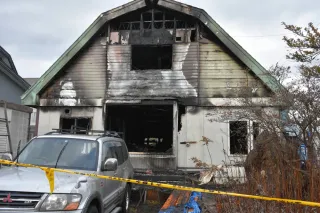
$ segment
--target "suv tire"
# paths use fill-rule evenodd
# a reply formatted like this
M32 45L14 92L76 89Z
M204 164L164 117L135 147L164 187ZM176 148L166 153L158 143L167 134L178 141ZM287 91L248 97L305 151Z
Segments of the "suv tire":
M99 213L99 212L97 207L93 205L92 205L88 208L87 213Z
M130 201L131 191L131 187L128 183L125 190L125 192L124 196L121 206L122 210L120 211L123 213L129 213L130 211Z

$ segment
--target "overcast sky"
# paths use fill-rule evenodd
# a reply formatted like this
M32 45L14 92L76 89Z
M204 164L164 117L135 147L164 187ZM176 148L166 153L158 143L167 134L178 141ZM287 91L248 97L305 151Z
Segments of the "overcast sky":
M99 14L122 4L129 2L128 0L0 0L0 45L4 47L11 55L19 73L23 77L40 77L98 16ZM283 35L288 35L288 31L284 30L280 22L284 21L291 24L295 24L304 26L309 22L313 22L316 26L320 26L320 1L316 0L310 0L306 1L298 0L269 0L265 1L259 0L180 0L183 2L206 10L217 23L223 28L242 46L266 68L278 62L287 64L285 57L287 49L282 39Z

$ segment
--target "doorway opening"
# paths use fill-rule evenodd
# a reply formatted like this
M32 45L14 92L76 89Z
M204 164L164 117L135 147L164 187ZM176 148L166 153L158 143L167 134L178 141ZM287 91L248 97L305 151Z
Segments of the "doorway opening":
M112 131L118 131L125 141L126 141L129 152L158 153L172 154L173 134L173 105L116 105L112 105L107 107L107 112L106 129Z

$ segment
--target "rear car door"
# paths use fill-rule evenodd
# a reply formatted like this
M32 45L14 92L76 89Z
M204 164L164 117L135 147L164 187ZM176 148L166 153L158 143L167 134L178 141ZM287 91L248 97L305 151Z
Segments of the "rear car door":
M105 210L115 207L119 191L119 185L118 181L109 180L105 179L100 179L103 190L102 194L103 196L103 201ZM104 142L102 148L102 166L106 160L110 158L117 158L115 151L111 142ZM102 175L109 176L117 176L118 171L102 171Z
M118 141L114 141L113 143L114 147L113 145L118 161L118 166L117 177L123 178L127 178L125 176L126 165L126 162L125 157L123 151L123 146L122 142ZM126 184L125 182L120 182L120 180L118 184L119 188L119 193L123 192L124 189Z
M133 170L130 163L129 159L129 155L126 144L124 143L126 142L122 142L122 148L121 146L124 161L123 166L123 178L129 179L132 178L131 174L133 171ZM123 189L124 190L127 184L126 182L122 182L121 186Z

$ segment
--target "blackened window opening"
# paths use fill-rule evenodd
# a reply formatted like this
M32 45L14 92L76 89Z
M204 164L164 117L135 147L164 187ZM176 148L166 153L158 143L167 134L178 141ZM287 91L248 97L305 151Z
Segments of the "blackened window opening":
M229 127L230 147L230 154L248 154L248 132L247 125L248 125L246 121L230 121L229 123Z
M139 45L133 45L132 48L132 65L131 69L134 70L139 70L158 69L171 69L172 67L172 45L153 46Z
M90 130L91 128L91 119L89 118L61 118L60 121L60 126L63 132L67 132L79 134L86 134L86 130Z
M167 153L168 154L172 154L173 135L173 105L115 105L113 106L108 106L107 111L106 124L106 130L119 132L122 137L126 142L129 152Z

